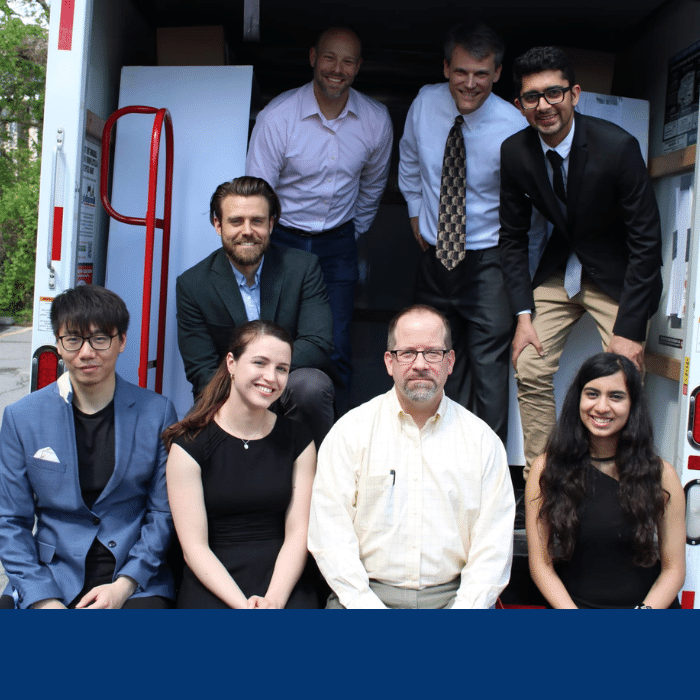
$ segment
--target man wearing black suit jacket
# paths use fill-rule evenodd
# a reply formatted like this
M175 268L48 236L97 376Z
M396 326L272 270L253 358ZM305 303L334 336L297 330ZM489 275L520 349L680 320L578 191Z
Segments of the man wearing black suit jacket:
M602 338L604 350L628 356L643 371L643 351L649 319L658 306L661 290L661 237L658 207L637 140L630 134L608 121L573 113L581 91L566 55L559 48L533 48L515 61L514 73L517 96L515 103L531 125L503 142L501 154L500 246L505 280L512 309L518 316L512 356L518 382L518 396L525 443L526 477L533 459L544 451L546 440L556 420L553 380L567 338L576 321L586 312L592 314ZM533 206L549 220L552 229L532 279L528 263L528 233Z
M212 377L228 350L233 328L256 318L276 321L289 332L294 342L291 371L286 388L276 407L285 415L302 420L309 425L318 447L333 423L333 384L326 372L333 372L330 356L332 348L332 318L326 290L317 257L308 253L270 244L270 233L280 214L279 200L267 181L248 176L237 178L218 187L211 199L210 219L222 241L222 247L178 277L176 287L178 342L186 373L196 399Z

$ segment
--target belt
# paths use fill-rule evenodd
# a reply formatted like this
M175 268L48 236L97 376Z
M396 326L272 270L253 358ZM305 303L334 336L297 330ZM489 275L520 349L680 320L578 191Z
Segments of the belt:
M304 237L310 237L312 238L332 235L339 232L351 222L351 220L349 220L333 228L317 232L311 231L307 231L280 224L276 224L277 227L287 232Z

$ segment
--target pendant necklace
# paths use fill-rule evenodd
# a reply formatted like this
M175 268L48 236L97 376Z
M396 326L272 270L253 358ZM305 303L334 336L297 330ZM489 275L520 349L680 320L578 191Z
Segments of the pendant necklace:
M260 431L266 419L266 415L264 416L257 429L253 436L247 439L243 439L235 434L237 431L233 429L227 419L221 414L220 414L232 434L243 442L244 449L247 450L249 449L249 441L257 438Z

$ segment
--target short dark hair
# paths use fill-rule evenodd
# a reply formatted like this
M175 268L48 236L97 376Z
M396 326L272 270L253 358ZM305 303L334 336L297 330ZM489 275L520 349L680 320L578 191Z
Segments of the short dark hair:
M449 350L452 349L452 338L451 329L449 321L445 315L433 307L425 304L416 304L405 308L398 312L389 322L387 338L387 350L394 350L394 346L396 341L395 332L398 323L401 318L410 313L419 312L430 313L440 318L444 326L445 334L445 348Z
M281 214L281 208L279 200L273 189L264 179L251 176L242 176L220 184L216 189L210 200L210 221L213 226L215 218L221 222L221 210L223 200L229 196L240 196L244 197L261 196L268 200L269 216L278 222Z
M502 40L497 33L480 20L474 20L453 26L446 34L444 42L444 56L446 63L450 63L454 49L459 46L478 59L482 60L492 55L496 69L502 64L505 48Z
M519 96L522 86L522 79L526 76L546 71L560 71L571 86L576 84L575 74L569 58L564 51L557 47L534 47L516 59L514 63L513 76L516 92Z
M89 335L93 326L100 331L110 334L116 332L122 336L127 332L129 321L129 313L123 300L115 293L103 287L96 285L81 285L74 288L68 289L57 295L52 302L50 312L50 319L54 335L57 336L63 326L68 330L85 336Z

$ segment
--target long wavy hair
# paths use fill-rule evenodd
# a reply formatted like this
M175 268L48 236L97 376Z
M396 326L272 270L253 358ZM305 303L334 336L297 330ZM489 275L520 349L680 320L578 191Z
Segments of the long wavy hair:
M566 395L560 417L548 440L546 448L546 464L540 476L541 501L538 516L549 528L548 549L554 559L554 544L558 540L561 550L561 559L571 559L577 538L579 525L577 511L587 492L587 475L590 463L589 435L580 418L580 401L582 390L590 381L622 371L630 401L629 418L619 434L616 463L620 482L620 502L624 513L634 525L633 547L635 552L634 564L650 567L659 559L655 535L663 514L668 494L661 486L662 462L653 449L652 425L644 397L641 374L627 357L611 353L598 353L584 362Z
M232 381L227 366L226 357L224 357L215 374L205 388L196 404L184 419L172 425L163 432L162 437L165 447L169 451L175 438L186 435L188 439L192 439L207 425L213 420L216 414L230 396ZM235 361L239 359L251 342L262 336L268 335L276 338L289 345L293 350L293 342L291 337L285 329L272 321L254 320L241 325L235 329L227 354L231 353Z

